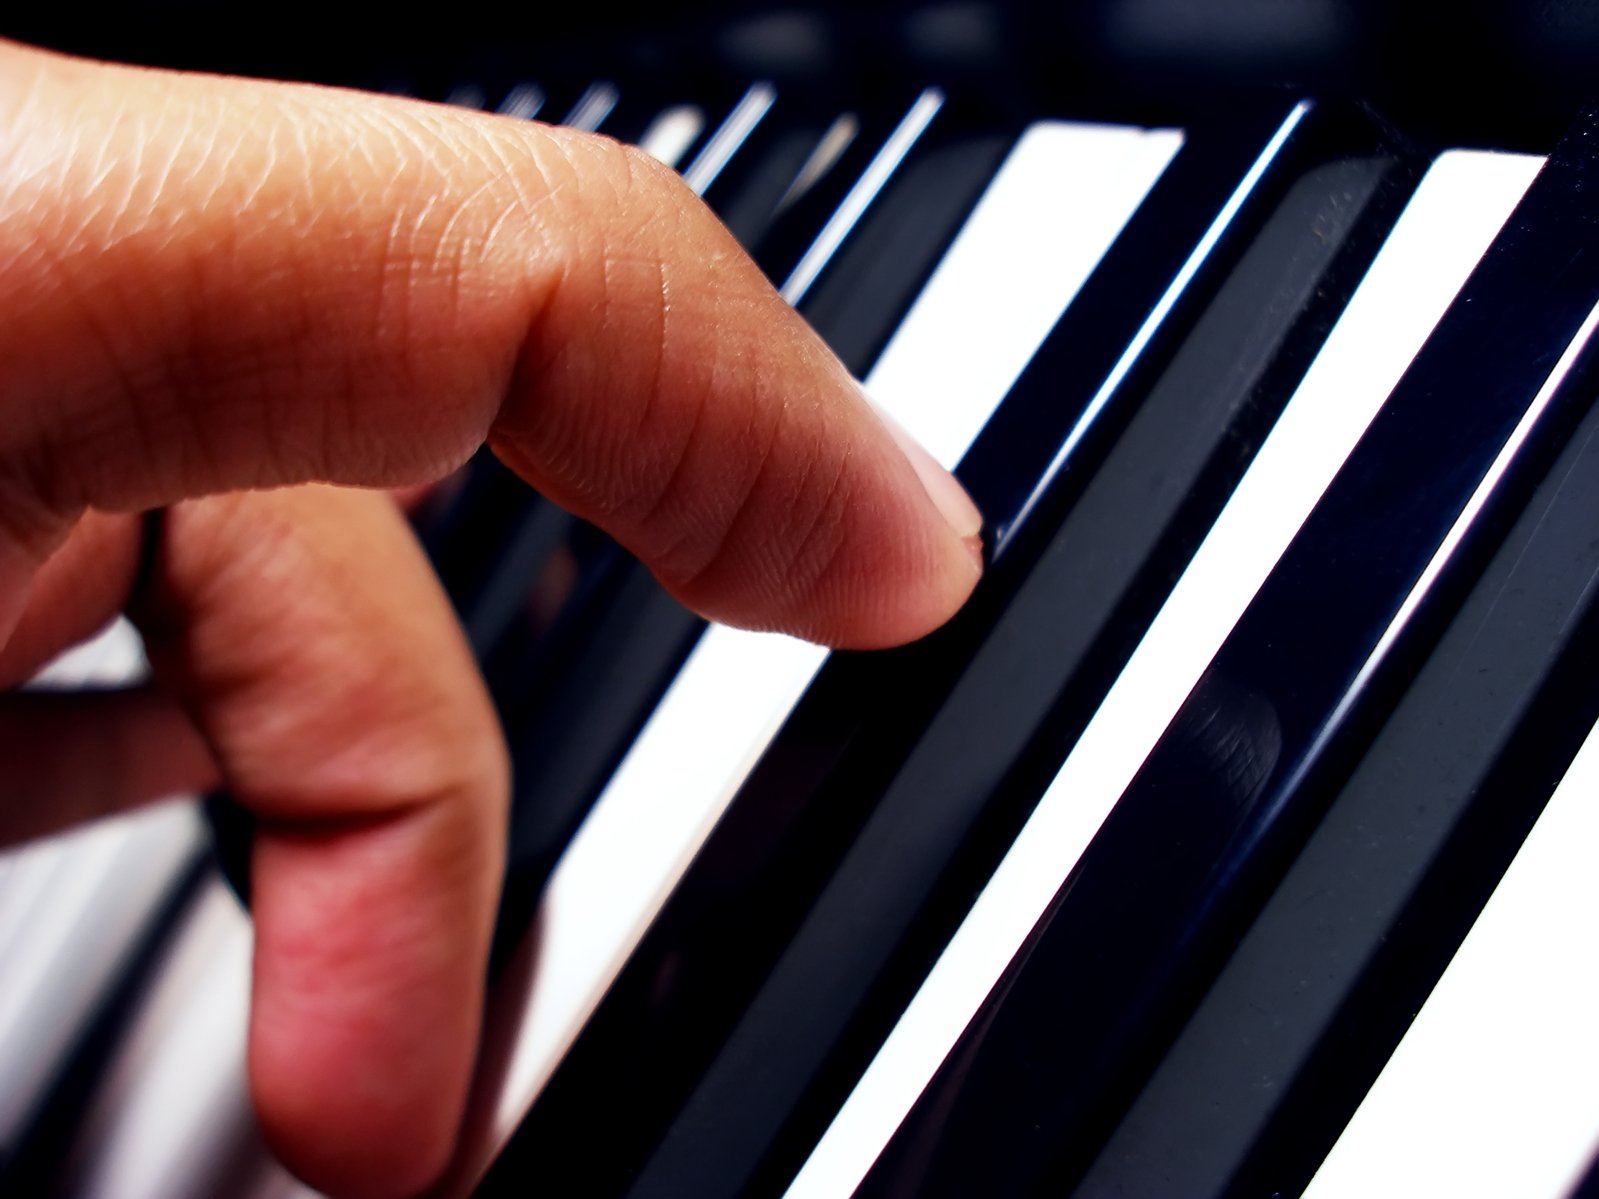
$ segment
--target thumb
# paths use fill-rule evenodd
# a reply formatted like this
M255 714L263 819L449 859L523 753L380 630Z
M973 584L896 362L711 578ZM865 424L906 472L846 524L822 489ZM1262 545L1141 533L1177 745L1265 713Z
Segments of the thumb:
M600 138L385 97L103 66L0 44L0 487L0 594L14 593L85 507L131 511L221 490L315 480L386 487L436 478L485 441L545 495L610 531L687 604L717 619L866 648L910 639L943 622L976 583L978 512L932 460L904 453L843 369L674 175L642 154Z

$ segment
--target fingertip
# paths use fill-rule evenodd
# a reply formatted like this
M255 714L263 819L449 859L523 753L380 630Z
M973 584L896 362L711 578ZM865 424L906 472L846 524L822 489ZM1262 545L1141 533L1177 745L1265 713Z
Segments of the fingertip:
M441 834L438 820L430 813L417 812L375 825L320 831L267 833L258 842L254 864L257 943L250 1048L251 1087L263 1133L284 1164L300 1178L333 1197L417 1195L436 1179L447 1164L462 1115L479 1031L486 946L482 890L472 879L485 873L468 836Z

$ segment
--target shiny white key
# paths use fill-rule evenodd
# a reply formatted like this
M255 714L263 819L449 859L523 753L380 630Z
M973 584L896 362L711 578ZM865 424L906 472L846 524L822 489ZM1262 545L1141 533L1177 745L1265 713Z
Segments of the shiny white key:
M1433 166L1243 480L1004 860L788 1192L792 1199L847 1194L856 1187L1010 961L1222 642L1529 184L1541 161L1532 157L1459 152L1443 155Z
M641 136L638 145L645 151L667 166L676 167L705 126L705 115L703 109L693 105L678 105L665 110L654 118Z
M502 987L493 1006L485 1060L498 1063L499 1082L476 1095L454 1189L466 1191L545 1083L732 796L825 658L825 650L790 638L714 627L702 638L556 869L529 938L506 977L535 983ZM1045 123L1020 139L866 383L876 403L953 466L1182 142L1178 132Z
M1599 835L1599 736L1598 727L1589 736L1476 922L1306 1192L1307 1199L1384 1199L1389 1196L1447 1195L1452 1199L1562 1199L1579 1180L1599 1145L1599 960L1594 948L1599 930L1599 872L1592 866Z

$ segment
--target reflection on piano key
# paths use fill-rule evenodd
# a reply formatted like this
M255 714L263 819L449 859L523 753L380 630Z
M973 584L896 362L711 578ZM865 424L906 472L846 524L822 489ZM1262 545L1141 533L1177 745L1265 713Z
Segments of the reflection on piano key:
M464 1189L484 1164L482 1154L508 1136L565 1051L740 782L820 666L826 651L791 639L717 627L704 636L577 836L552 878L533 933L509 977L537 980L529 995L501 994L504 1083L481 1118L479 1153L457 1179ZM944 464L953 465L1182 141L1177 133L1048 124L1021 140L973 214L902 329L903 344L866 381L875 402L918 436L933 441ZM1024 271L1040 285L1015 289L1009 280ZM959 392L944 389L951 375L963 382ZM1051 189L1052 201L1040 201L1039 187Z
M798 305L823 268L943 106L945 98L941 91L929 88L922 92L880 149L778 289L790 304Z
M840 115L827 129L776 204L776 211L780 213L795 199L804 194L832 169L861 131L860 121L853 112Z
M467 82L454 88L446 96L444 102L452 106L480 110L487 106L487 97L481 86Z
M683 173L684 182L696 195L703 195L768 112L776 98L776 90L769 83L755 83L748 89Z
M499 114L524 119L534 119L545 104L546 96L542 89L532 83L519 83L511 88L496 109Z
M614 84L604 81L597 81L586 88L560 123L565 127L584 132L593 132L599 129L620 98L618 90Z
M1538 160L1457 152L1443 156L1432 168L1228 505L958 933L788 1193L794 1196L824 1196L853 1190L1004 970L1264 579L1530 182Z
M699 136L705 125L705 113L698 105L682 104L667 109L655 117L640 136L638 146L667 166L675 167Z
M1355 1116L1312 1181L1306 1199L1341 1199L1346 1196L1448 1195L1455 1199L1518 1197L1525 1199L1562 1199L1581 1179L1599 1143L1599 961L1593 950L1599 919L1599 874L1591 862L1599 834L1599 733L1594 729L1498 887Z

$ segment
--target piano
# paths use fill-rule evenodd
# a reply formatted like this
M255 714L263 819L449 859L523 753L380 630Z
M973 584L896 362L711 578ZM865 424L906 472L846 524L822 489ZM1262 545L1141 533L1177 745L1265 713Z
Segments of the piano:
M1580 5L1478 0L1440 16L1367 1L1101 0L1083 4L678 5L673 11L490 13L333 39L297 4L236 30L175 2L86 22L45 13L8 17L3 34L109 57L351 84L589 128L638 143L682 172L889 412L958 473L988 517L989 571L966 610L922 643L880 654L832 654L782 637L703 627L608 540L530 493L484 456L435 491L415 517L489 680L516 763L511 869L496 939L487 1037L462 1144L439 1195L732 1196L1591 1196L1599 1193L1599 875L1599 687L1593 676L1599 560L1599 119L1589 113L1599 19ZM175 802L0 859L0 1190L98 1196L307 1195L260 1147L242 1088L248 940L240 815L218 799ZM38 686L114 682L139 670L137 639L116 626L54 665Z

